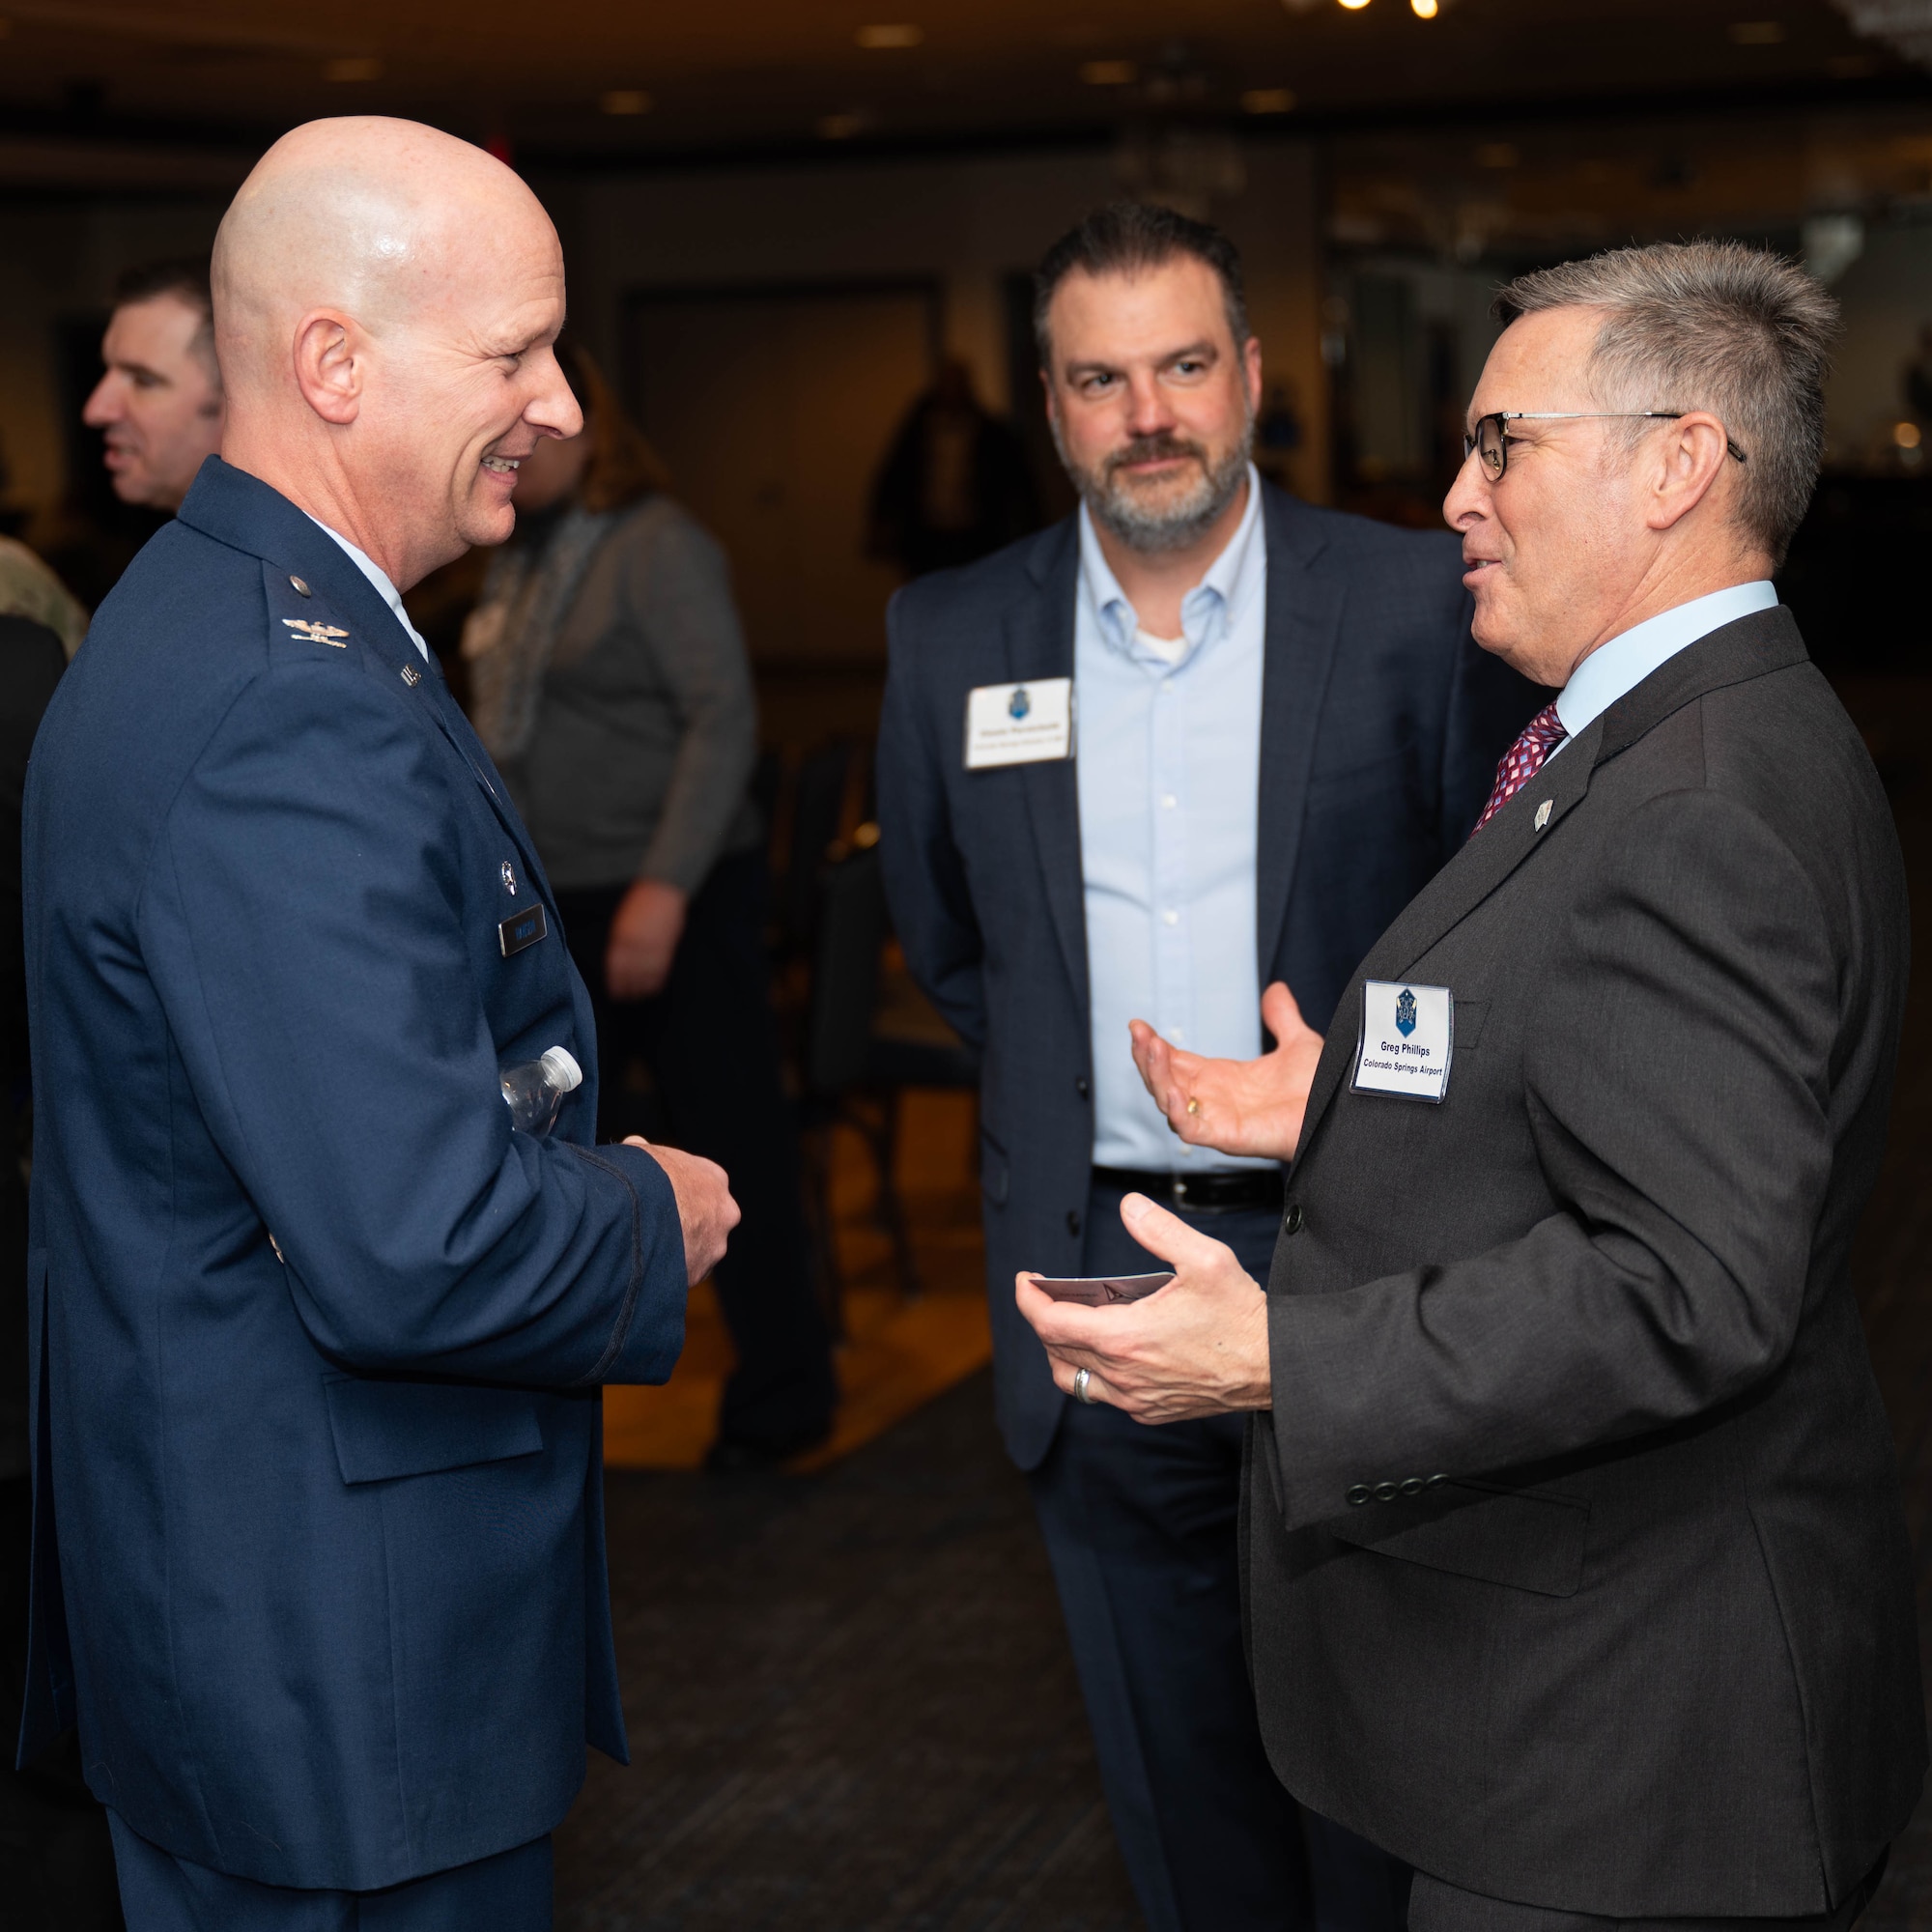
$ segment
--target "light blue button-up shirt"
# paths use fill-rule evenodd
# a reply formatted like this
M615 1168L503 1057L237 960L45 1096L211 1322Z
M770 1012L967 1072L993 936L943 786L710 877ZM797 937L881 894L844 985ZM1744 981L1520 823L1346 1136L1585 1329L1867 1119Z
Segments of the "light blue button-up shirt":
M370 556L339 532L311 516L310 520L339 546L382 597L427 664L430 655L428 646L410 619L401 597L391 580Z
M1761 580L1717 591L1671 609L1605 642L1581 661L1554 703L1567 734L1548 754L1553 758L1585 727L1677 653L1716 630L1747 615L1776 607L1778 600L1772 582Z
M1080 510L1080 569L1075 618L1077 775L1091 1001L1096 1166L1194 1172L1270 1164L1186 1147L1170 1130L1132 1065L1127 1021L1142 1017L1174 1043L1207 1055L1251 1060L1261 1049L1255 883L1267 561L1258 477L1250 467L1245 513L1228 545L1182 603L1182 638L1173 642L1148 638L1107 563L1086 509Z

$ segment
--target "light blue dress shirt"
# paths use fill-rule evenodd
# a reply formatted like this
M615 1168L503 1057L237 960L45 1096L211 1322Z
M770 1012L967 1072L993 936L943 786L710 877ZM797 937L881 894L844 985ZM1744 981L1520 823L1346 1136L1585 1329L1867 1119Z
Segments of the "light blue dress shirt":
M392 582L378 564L361 550L336 530L311 516L310 520L339 546L379 593L427 663L430 655L426 642L410 620L400 595Z
M1170 642L1147 637L1105 559L1086 509L1080 510L1080 566L1075 619L1076 758L1091 1002L1095 1166L1191 1172L1273 1165L1187 1147L1173 1134L1132 1065L1127 1021L1142 1017L1175 1044L1208 1055L1251 1059L1261 1050L1255 892L1267 562L1258 477L1250 467L1245 513L1228 545L1182 603L1182 639Z
M1596 719L1677 653L1712 632L1745 616L1776 607L1778 600L1773 583L1760 580L1708 594L1661 613L1599 646L1579 664L1554 703L1567 734L1548 753L1552 758Z

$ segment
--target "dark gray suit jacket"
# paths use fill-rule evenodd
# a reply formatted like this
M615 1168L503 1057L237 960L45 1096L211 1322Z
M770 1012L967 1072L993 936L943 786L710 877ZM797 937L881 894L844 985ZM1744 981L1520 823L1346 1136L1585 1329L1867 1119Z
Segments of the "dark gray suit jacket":
M1296 1797L1456 1887L1524 1903L1621 1918L1809 1915L1843 1897L1911 1813L1926 1759L1910 1563L1891 1443L1846 1274L1855 1226L1879 1166L1907 976L1908 906L1890 814L1862 745L1781 609L1734 622L1673 658L1565 748L1434 880L1375 946L1329 1030L1291 1181L1292 1206L1269 1282L1274 1409L1253 1427L1243 1520L1251 1662L1270 1758ZM1455 997L1454 1061L1440 1107L1351 1091L1363 978L1448 985Z
M950 1021L982 1052L981 1164L998 1415L1008 1447L1022 1467L1036 1467L1051 1443L1062 1405L1039 1342L1013 1306L1015 1272L1078 1273L1094 1141L1088 968L1076 771L1072 760L971 772L962 769L966 695L976 685L1072 675L1079 546L1073 518L971 567L917 580L895 597L890 616L891 666L877 755L883 870L908 964ZM1260 980L1287 981L1313 1026L1324 1026L1361 953L1462 840L1488 795L1496 760L1539 702L1537 692L1470 641L1458 541L1310 507L1264 484L1267 576L1256 893Z

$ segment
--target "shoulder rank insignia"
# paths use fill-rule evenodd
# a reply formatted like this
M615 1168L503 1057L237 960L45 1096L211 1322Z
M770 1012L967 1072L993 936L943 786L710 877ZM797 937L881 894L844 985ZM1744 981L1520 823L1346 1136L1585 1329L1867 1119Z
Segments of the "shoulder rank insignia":
M311 641L330 644L337 648L346 648L345 639L351 635L345 630L311 620L283 618L282 623L293 631Z

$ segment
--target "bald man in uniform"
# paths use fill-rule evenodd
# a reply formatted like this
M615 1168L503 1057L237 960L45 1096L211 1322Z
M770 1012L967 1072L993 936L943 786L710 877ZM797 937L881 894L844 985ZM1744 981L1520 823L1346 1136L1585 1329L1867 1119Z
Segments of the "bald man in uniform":
M582 420L551 351L565 311L556 235L521 181L479 150L410 123L355 118L299 128L268 152L227 213L214 252L215 328L231 407L225 444L105 604L39 736L23 839L37 1124L30 1259L35 1516L32 1662L20 1757L77 1720L89 1783L108 1807L131 1932L544 1927L551 1921L550 1833L581 1785L585 1741L624 1757L602 1532L600 1384L664 1379L680 1352L686 1288L720 1257L736 1210L716 1166L638 1141L593 1148L594 1071L544 1139L513 1129L498 1073L558 1045L595 1070L591 1014L526 832L403 610L399 592L469 546L506 538L519 462Z

